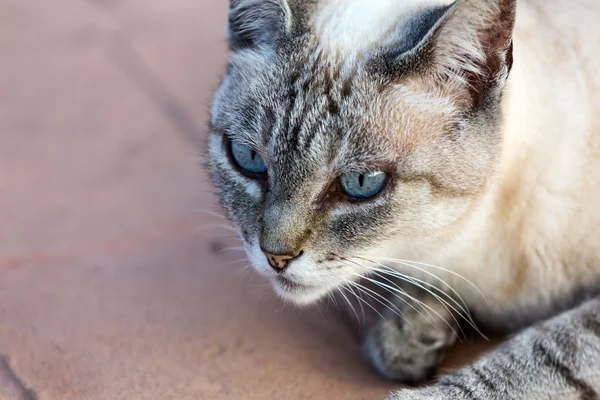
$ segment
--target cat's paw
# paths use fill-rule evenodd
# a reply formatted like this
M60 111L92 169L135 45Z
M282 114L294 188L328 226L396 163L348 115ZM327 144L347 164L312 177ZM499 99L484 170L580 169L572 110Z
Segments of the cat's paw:
M409 384L416 384L432 378L444 356L448 347L452 345L456 338L455 333L444 324L433 324L420 318L414 318L408 323L396 316L375 323L366 333L363 350L367 358L379 373L389 379ZM404 315L410 319L410 312Z

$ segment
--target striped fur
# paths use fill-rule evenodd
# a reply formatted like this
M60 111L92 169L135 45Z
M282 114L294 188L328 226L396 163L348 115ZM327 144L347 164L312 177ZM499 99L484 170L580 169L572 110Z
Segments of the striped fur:
M596 400L600 398L600 298L585 303L579 307L524 331L502 346L471 365L441 379L433 386L420 390L404 390L391 395L388 400L525 400L546 400L563 399Z

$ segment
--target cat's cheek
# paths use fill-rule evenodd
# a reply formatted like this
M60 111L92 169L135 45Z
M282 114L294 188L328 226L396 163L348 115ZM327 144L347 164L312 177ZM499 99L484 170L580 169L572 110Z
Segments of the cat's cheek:
M261 250L259 244L246 244L245 246L248 259L252 265L253 269L261 275L265 277L273 278L274 274L273 269L269 265L267 260L264 254Z

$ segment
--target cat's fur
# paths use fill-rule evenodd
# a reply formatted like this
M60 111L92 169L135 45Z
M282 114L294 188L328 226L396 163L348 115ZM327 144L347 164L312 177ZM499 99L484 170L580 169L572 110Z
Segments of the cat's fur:
M214 100L209 141L210 170L226 214L238 228L255 269L269 277L279 295L298 303L309 303L334 290L350 295L361 275L376 279L398 295L392 304L370 293L387 311L386 318L373 326L365 339L365 352L375 367L389 377L411 382L427 377L456 337L458 319L468 307L479 323L511 331L533 325L470 367L443 378L429 389L398 391L391 399L600 399L600 297L600 209L600 2L593 0L310 0L231 0L228 37L232 53L228 72ZM388 170L391 179L382 193L370 201L352 202L327 189L344 171ZM226 153L226 138L252 146L268 165L268 180L258 181L239 174ZM282 273L271 269L260 246L274 253L303 252ZM409 275L401 285L391 281L391 269ZM396 316L402 311L408 323Z

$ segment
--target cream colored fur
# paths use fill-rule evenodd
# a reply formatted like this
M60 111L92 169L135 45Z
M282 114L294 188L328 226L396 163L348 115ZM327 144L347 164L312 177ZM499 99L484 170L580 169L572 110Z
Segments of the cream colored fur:
M458 234L449 241L445 238L435 238L428 243L421 243L396 255L421 260L450 269L471 281L487 296L488 302L477 301L480 295L464 280L451 273L444 274L437 269L429 269L452 284L466 299L483 313L523 307L547 305L551 300L570 295L576 288L598 283L600 277L600 25L594 17L600 15L600 2L592 0L565 1L557 0L522 0L518 3L517 22L514 37L514 65L503 100L504 120L504 139L502 160L497 176Z

